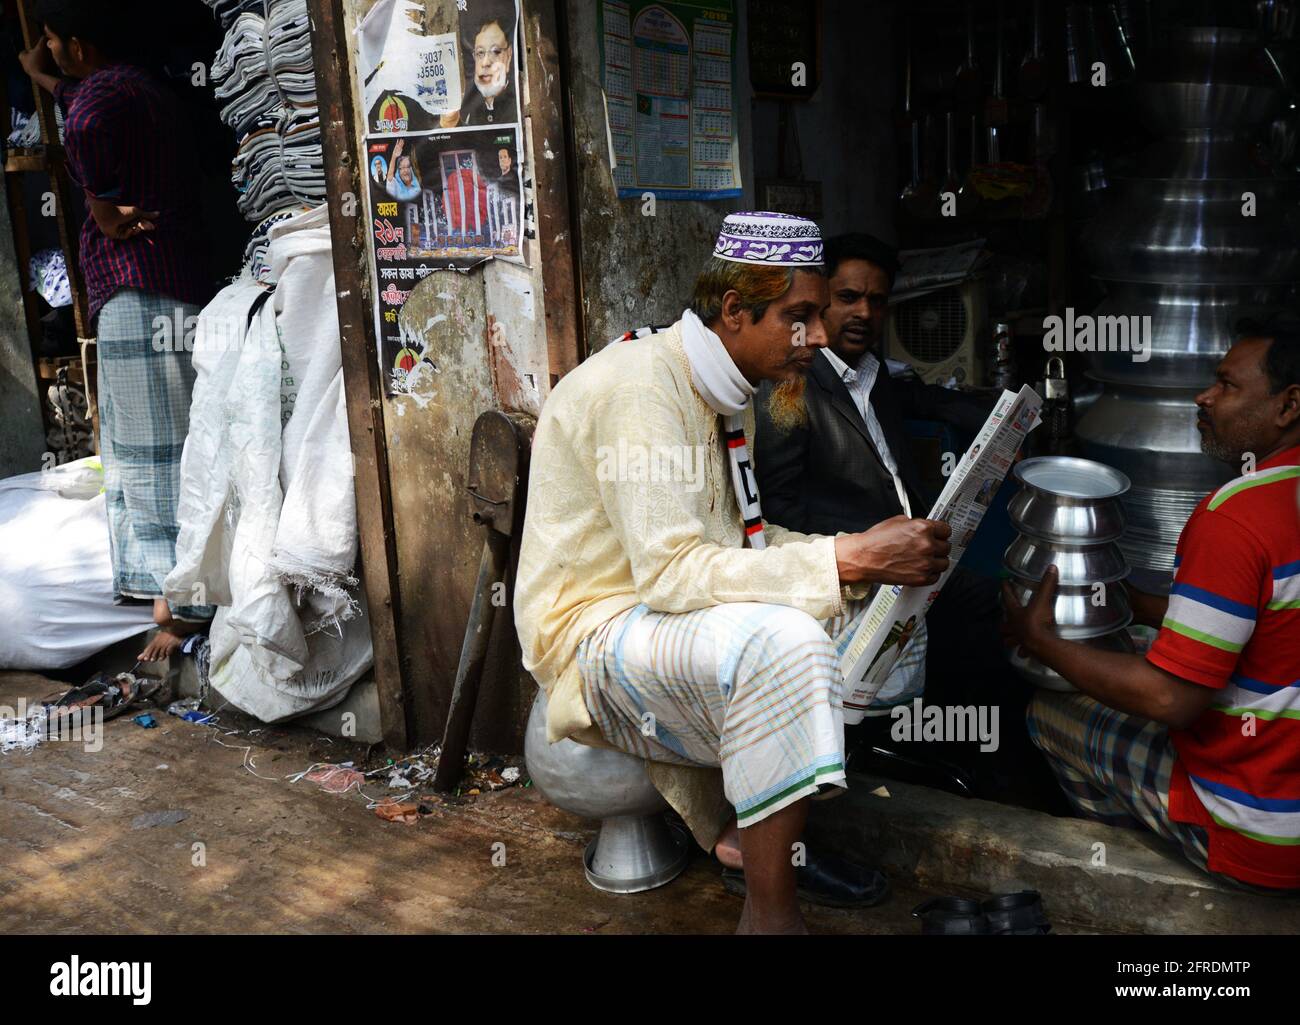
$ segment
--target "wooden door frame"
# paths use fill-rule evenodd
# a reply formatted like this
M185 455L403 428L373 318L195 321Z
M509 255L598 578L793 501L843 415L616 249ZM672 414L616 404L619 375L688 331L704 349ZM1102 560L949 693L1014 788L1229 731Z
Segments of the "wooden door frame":
M343 0L311 0L311 37L327 188L346 406L354 468L354 482L361 556L384 743L391 753L405 752L414 733L410 722L409 655L404 659L400 633L400 589L378 355L370 305L369 236L361 190L359 126Z

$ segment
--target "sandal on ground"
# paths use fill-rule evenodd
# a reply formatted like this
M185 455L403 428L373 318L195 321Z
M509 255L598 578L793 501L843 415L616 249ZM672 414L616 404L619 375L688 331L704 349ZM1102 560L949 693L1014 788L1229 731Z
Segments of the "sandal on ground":
M74 688L59 696L45 699L42 703L51 710L51 715L67 715L78 709L101 708L105 722L145 703L161 690L163 681L147 677L137 677L130 673L120 673L112 677L100 671L83 685Z

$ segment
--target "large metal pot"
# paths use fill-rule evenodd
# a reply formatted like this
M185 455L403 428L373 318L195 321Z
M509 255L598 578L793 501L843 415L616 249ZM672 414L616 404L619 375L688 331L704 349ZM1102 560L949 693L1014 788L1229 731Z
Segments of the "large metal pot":
M1216 367L1234 340L1234 323L1242 316L1260 315L1271 307L1285 303L1293 297L1295 289L1290 283L1256 283L1236 285L1186 284L1113 280L1102 280L1108 294L1094 312L1094 317L1150 317L1149 353L1141 360L1132 352L1094 352L1089 357L1091 376L1101 381L1143 387L1197 389L1208 387L1213 381Z
M1131 281L1233 284L1300 279L1300 249L1294 245L1300 222L1295 190L1287 183L1257 182L1255 193L1256 216L1243 216L1243 196L1251 183L1202 184L1194 188L1164 179L1111 179L1106 202L1081 235L1088 260L1108 278Z
M1240 130L1246 127L1268 124L1283 108L1284 99L1281 89L1271 86L1185 81L1139 82L1134 88L1134 99L1139 117L1153 134L1162 136L1183 135L1206 131Z
M1012 575L1021 579L1033 581L1041 579L1049 566L1056 566L1061 586L1086 586L1096 582L1109 583L1123 579L1128 574L1128 566L1121 550L1115 542L1099 544L1066 544L1044 541L1022 534L1007 549L1003 558L1003 565Z
M1079 587L1058 587L1054 603L1054 614L1057 634L1066 639L1083 640L1102 636L1126 627L1132 622L1133 614L1125 589L1116 583ZM1028 603L1039 583L1012 577L1010 582L1015 598L1022 606Z
M1130 489L1127 476L1113 468L1091 460L1068 457L1038 457L1017 463L1012 473L1022 488L1010 501L1009 513L1012 524L1018 532L1046 541L1067 544L1098 544L1117 540L1125 531L1124 511L1118 500Z
M1280 66L1257 32L1236 28L1213 26L1167 28L1161 32L1143 60L1141 70L1143 78L1148 80L1262 86L1272 88L1285 88L1286 82Z
M542 796L558 808L588 819L600 819L601 831L585 850L584 867L587 879L595 888L616 893L635 893L662 885L679 875L689 860L689 844L681 831L667 824L661 814L669 806L650 780L644 760L616 750L579 744L566 738L550 744L547 738L547 696L540 689L529 717L525 737L525 758L528 772Z

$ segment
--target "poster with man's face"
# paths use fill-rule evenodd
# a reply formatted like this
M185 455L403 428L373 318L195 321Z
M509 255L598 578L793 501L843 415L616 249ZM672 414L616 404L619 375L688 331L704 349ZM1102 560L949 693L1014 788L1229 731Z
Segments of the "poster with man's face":
M444 6L453 4L454 18L449 12L436 19L425 18L425 6L412 0L381 0L362 24L361 36L370 43L362 46L358 66L363 81L369 133L391 135L431 131L519 125L518 11L515 0L463 0L463 11L450 0L442 0ZM455 31L435 31L426 23L432 20Z
M518 9L516 0L380 0L359 28L363 42L359 67L368 106L366 153L376 286L376 319L384 373L391 386L398 386L423 357L403 342L400 324L401 309L421 280L440 271L464 271L489 258L523 259L524 204L519 99Z

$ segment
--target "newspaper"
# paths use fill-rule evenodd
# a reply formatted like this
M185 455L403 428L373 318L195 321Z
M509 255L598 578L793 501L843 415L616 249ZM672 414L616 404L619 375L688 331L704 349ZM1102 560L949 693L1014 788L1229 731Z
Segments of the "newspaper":
M882 586L878 589L842 658L844 720L847 725L859 722L974 536L990 504L1000 488L1026 435L1039 424L1042 398L1027 385L1017 393L1005 390L973 443L956 466L928 518L949 523L952 529L950 567L933 587Z

